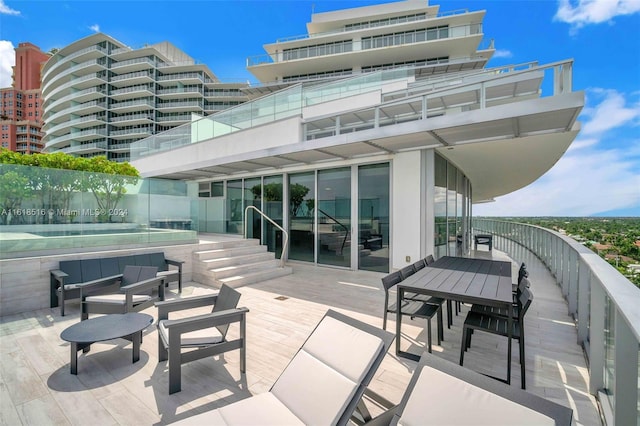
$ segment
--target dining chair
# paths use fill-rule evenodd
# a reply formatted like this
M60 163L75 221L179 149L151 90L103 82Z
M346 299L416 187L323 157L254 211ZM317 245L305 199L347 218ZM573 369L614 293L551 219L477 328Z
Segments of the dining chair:
M411 276L416 272L415 268L413 264L404 267L399 270L400 274L403 280Z
M421 301L405 299L401 301L400 311L402 315L410 317L411 319L418 318L426 319L427 327L428 351L431 352L432 348L432 336L431 319L437 315L438 326L437 341L439 346L441 343L441 335L440 331L442 327L442 316L440 306L436 304L432 304ZM395 271L382 278L382 282L385 293L384 309L383 316L383 329L386 330L388 313L396 314L398 309L397 302L389 303L389 290L402 281L401 271Z
M460 349L460 361L459 363L462 367L464 359L464 353L471 347L471 337L473 331L484 331L493 334L508 337L508 318L504 316L489 315L470 311L465 318ZM533 300L533 295L529 288L525 287L520 294L518 301L519 305L517 318L513 318L512 323L512 338L518 340L521 371L521 383L522 389L526 389L525 348L525 334L524 317Z

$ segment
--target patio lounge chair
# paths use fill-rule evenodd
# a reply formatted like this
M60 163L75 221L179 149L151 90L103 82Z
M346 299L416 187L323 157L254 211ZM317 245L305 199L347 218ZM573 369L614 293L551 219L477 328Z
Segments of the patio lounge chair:
M250 424L271 425L346 425L358 405L365 390L385 355L394 338L392 334L339 313L329 310L276 381L269 392L259 394L215 410L185 419L178 424L201 425L246 425Z
M240 350L240 369L243 374L246 368L246 318L247 308L236 308L240 298L240 293L228 286L223 284L218 294L185 298L155 303L158 310L158 358L159 362L168 360L169 374L169 394L181 391L181 365L185 363L238 349ZM194 308L212 306L211 313L173 320L169 319L169 313ZM229 325L236 322L240 323L240 331L239 338L234 340L226 340Z
M573 411L566 407L495 380L428 353L423 353L406 391L399 405L390 409L366 424L370 426L391 425L472 425L530 425L569 426L572 422Z
M119 292L114 293L113 287L104 282L87 283L80 285L81 305L81 320L88 319L89 313L110 314L122 314L130 312L138 312L152 306L158 300L164 300L165 278L157 275L157 266L139 266L127 265L124 269L120 282ZM157 289L157 296L149 294Z

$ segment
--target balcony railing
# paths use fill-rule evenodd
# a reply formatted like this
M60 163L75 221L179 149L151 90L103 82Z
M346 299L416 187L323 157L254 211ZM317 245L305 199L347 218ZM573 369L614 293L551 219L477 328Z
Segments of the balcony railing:
M583 346L589 365L590 392L598 397L601 403L607 424L628 425L640 424L639 356L640 342L640 290L601 257L573 239L542 227L512 222L478 218L473 220L474 233L489 233L500 238L494 238L494 247L508 253L515 251L515 245L524 246L538 257L546 266L555 278L568 304L569 313L575 320L578 332L578 343Z
M348 53L385 48L392 46L408 45L439 40L482 35L482 23L470 23L462 26L441 26L403 33L398 33L369 37L362 40L346 40L340 43L330 43L283 50L273 54L265 54L247 57L247 67L273 63L278 63L302 59Z

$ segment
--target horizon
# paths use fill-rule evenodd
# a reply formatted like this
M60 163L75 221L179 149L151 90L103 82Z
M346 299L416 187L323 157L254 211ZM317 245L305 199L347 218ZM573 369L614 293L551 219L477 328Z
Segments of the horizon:
M637 30L640 26L640 0L602 0L505 2L497 0L485 1L430 1L444 12L461 9L486 10L483 29L486 40L495 39L496 51L487 68L536 61L542 64L573 58L573 90L585 92L585 105L578 119L582 126L580 133L567 151L550 170L533 183L513 193L497 197L495 202L473 205L475 217L640 217L640 41ZM333 0L229 1L149 1L117 2L118 7L106 7L106 1L48 1L0 0L0 87L11 87L11 66L15 59L14 48L21 42L31 42L46 52L54 48L61 48L97 32L102 32L133 48L168 41L198 62L206 65L222 81L257 81L246 69L246 58L265 54L262 46L282 38L306 34L306 23L311 20L311 14L391 2L386 0L337 1ZM624 58L624 67L620 67L620 60L607 60L600 54L594 61L594 52L606 53L606 58ZM185 10L199 13L175 14L175 5Z

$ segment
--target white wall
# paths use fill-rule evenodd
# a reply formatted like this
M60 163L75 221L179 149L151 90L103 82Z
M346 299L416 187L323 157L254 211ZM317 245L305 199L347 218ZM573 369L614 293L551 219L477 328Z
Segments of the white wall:
M392 256L391 269L399 269L418 260L421 256L420 252L421 230L422 223L421 218L421 155L418 151L395 154L392 167L392 233ZM410 261L406 262L406 256L410 256Z

